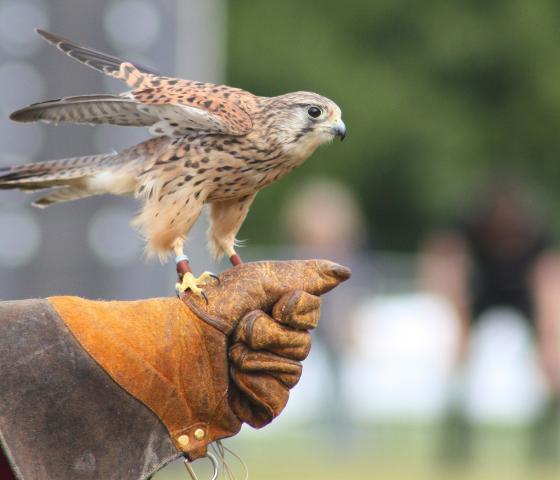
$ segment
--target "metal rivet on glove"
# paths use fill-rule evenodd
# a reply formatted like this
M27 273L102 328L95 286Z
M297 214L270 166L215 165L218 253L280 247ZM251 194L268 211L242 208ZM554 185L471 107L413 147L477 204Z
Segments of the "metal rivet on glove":
M188 446L190 440L188 436L186 435L180 435L177 440L180 445L184 448Z
M194 436L196 440L200 440L204 439L205 435L205 433L203 429L199 428L195 430L194 435Z

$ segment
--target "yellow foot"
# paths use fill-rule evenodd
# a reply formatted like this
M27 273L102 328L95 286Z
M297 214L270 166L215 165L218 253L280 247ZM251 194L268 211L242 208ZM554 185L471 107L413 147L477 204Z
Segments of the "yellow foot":
M208 303L208 298L201 286L207 283L207 280L211 278L217 280L219 283L219 278L214 274L209 272L205 272L196 279L190 271L184 274L181 282L176 284L176 290L178 295L183 294L186 290L190 289L193 293L202 297L205 299L206 303Z

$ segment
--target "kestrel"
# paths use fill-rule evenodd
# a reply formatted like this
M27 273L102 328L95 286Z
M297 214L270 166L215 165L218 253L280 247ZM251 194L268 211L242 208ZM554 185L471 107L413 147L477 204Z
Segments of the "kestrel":
M47 123L106 124L149 127L153 138L117 153L79 157L0 168L0 189L17 189L29 191L50 189L33 204L39 207L101 194L134 195L143 205L133 222L147 240L147 255L158 254L162 260L173 251L182 280L178 287L179 292L189 289L198 294L203 293L200 287L210 275L206 272L197 279L192 275L183 246L189 232L201 213L204 204L210 204L209 250L216 260L225 253L234 266L242 261L235 251L236 236L258 191L281 178L300 165L321 145L339 137L343 140L347 129L341 118L341 109L332 100L311 92L295 92L273 97L260 97L238 88L159 75L147 68L76 44L60 36L37 29L38 34L67 55L92 68L126 83L131 90L118 95L84 95L36 103L13 113L9 118L19 122L43 121Z

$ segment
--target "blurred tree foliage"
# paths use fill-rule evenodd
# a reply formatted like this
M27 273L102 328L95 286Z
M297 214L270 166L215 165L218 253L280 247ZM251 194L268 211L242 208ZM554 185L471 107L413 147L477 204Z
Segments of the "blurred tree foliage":
M233 0L229 1L228 50L228 82L263 95L276 95L292 90L314 90L333 99L341 106L348 129L347 140L319 150L305 165L280 182L261 192L241 235L253 243L282 242L279 214L285 197L312 176L331 176L347 183L356 193L367 217L369 231L375 246L388 249L413 249L423 231L445 219L455 207L465 201L489 169L511 170L542 187L553 229L557 230L560 218L560 168L560 2L553 0L473 0L453 3L445 0L292 0L270 1Z

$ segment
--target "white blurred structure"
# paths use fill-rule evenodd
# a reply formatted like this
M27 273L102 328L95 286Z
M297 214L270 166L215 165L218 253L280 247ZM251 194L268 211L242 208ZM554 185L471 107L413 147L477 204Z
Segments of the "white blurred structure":
M366 303L358 313L358 340L348 369L346 389L351 400L355 418L361 420L373 419L394 420L430 420L439 417L446 403L448 382L452 369L451 361L458 337L457 326L453 311L447 304L437 297L425 294L382 296Z
M543 407L548 391L538 364L532 338L526 322L515 310L508 308L494 308L484 314L475 328L472 339L469 360L466 366L464 382L465 408L469 417L476 421L505 423L512 424L532 421Z

